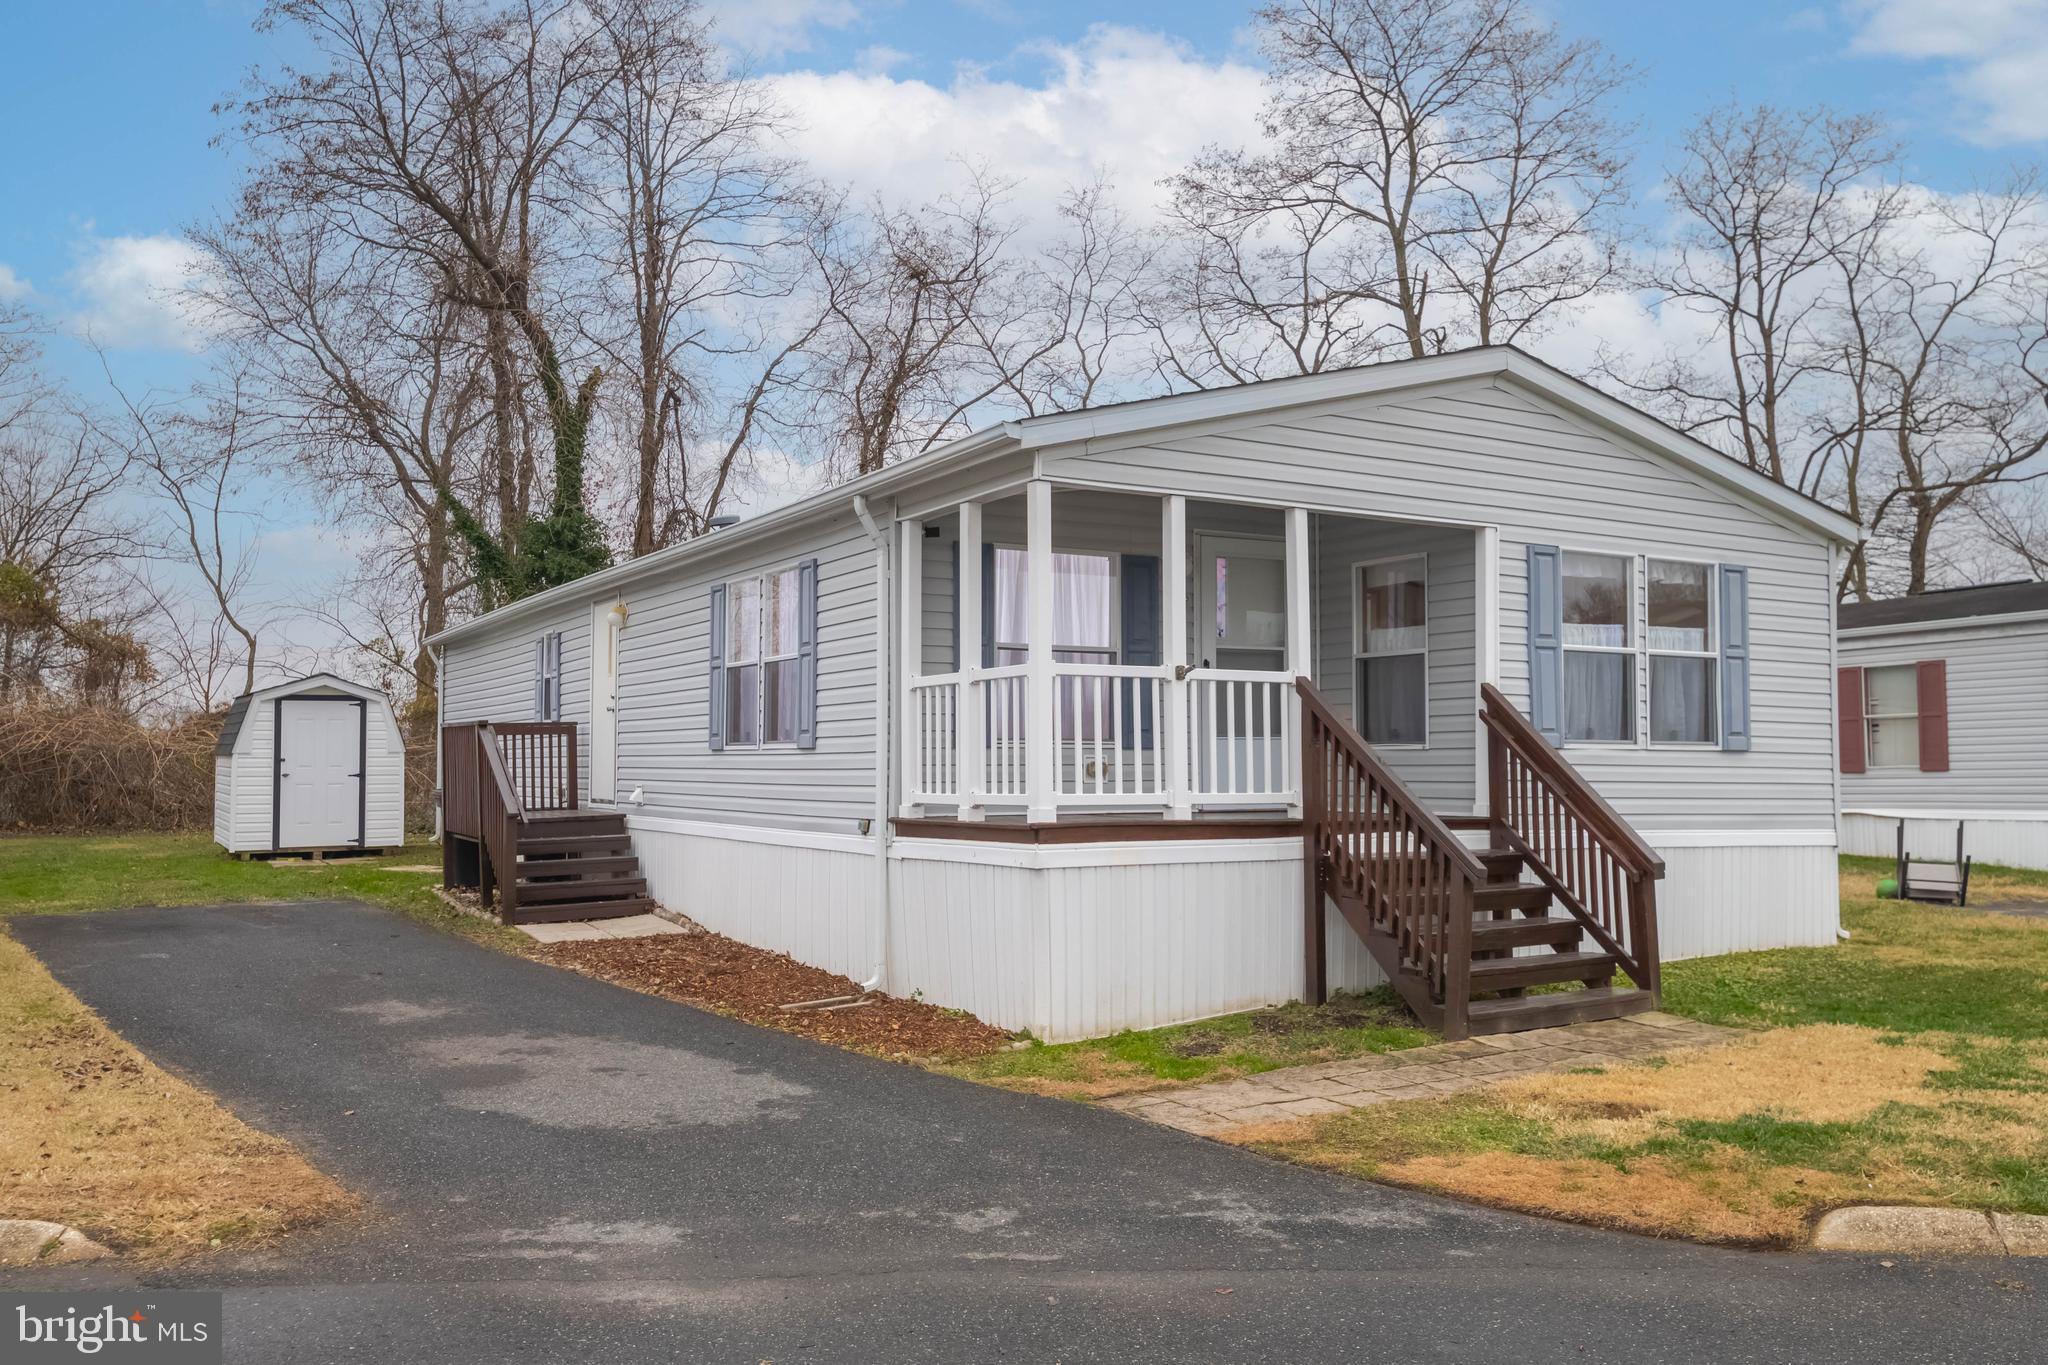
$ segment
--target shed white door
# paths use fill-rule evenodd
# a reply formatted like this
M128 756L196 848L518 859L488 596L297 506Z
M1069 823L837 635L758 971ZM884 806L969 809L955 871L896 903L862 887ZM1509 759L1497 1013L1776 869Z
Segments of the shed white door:
M280 703L278 843L283 848L331 847L355 843L361 831L361 767L364 706L360 702L285 700Z
M618 696L618 654L620 627L610 620L611 606L600 602L593 609L593 641L588 799L599 802L613 802L616 795L616 712Z

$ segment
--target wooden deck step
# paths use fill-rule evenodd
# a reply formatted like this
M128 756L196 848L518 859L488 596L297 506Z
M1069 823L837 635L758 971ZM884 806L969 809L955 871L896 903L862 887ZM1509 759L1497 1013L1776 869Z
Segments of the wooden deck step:
M1517 850L1489 848L1474 851L1476 857L1486 869L1489 883L1511 883L1518 880L1524 865L1523 857Z
M1532 913L1547 910L1552 902L1552 895L1548 888L1537 884L1499 883L1476 887L1473 892L1473 906L1476 911L1492 913L1517 911Z
M1496 919L1482 915L1475 917L1472 942L1475 952L1543 945L1564 949L1572 948L1582 940L1583 928L1578 921L1569 916L1539 916L1509 919Z
M523 884L527 881L540 878L557 879L564 877L590 877L602 875L616 875L636 872L639 866L638 857L630 853L595 856L587 854L568 857L546 857L522 859L518 865L518 871Z
M1647 991L1624 987L1601 987L1515 998L1472 1001L1467 1010L1471 1034L1493 1034L1564 1025L1600 1019L1625 1017L1654 1009L1654 1000Z
M522 903L505 922L511 924L554 923L617 918L649 913L657 907L651 898L640 896L594 902L564 902Z
M1571 951L1499 958L1473 962L1469 973L1473 992L1511 990L1537 985L1611 978L1617 964L1615 956L1604 952Z
M531 856L629 851L632 847L630 832L621 831L614 834L591 834L567 836L523 837L517 841L517 852L523 858Z
M520 906L559 901L593 901L624 897L645 896L647 889L646 879L642 877L601 877L586 879L523 883L519 885L517 897Z

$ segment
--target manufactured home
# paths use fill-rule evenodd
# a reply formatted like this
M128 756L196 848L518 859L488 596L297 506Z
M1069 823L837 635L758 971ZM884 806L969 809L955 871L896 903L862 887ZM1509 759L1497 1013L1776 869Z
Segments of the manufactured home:
M404 745L392 708L383 692L322 672L246 693L233 700L216 743L215 841L226 851L246 856L258 853L305 853L396 848L404 844Z
M441 633L446 868L514 920L632 912L652 899L745 942L1052 1040L1149 1027L1390 980L1426 1021L1457 1037L1651 1008L1664 958L1834 941L1837 931L1833 582L1856 525L1513 348L1485 349L1006 422L782 508L521 601Z
M1843 605L1839 610L1839 703L1842 714L1843 851L1892 857L1903 826L1908 853L1953 855L1960 826L1963 857L2008 866L2048 868L2048 582L2014 582L1934 592L1885 601Z

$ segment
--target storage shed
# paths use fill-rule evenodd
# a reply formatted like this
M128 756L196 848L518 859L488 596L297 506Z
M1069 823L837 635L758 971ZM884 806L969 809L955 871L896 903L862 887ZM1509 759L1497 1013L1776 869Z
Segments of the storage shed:
M228 713L216 747L215 841L231 853L397 848L404 840L404 749L390 702L378 691L323 672L238 696Z

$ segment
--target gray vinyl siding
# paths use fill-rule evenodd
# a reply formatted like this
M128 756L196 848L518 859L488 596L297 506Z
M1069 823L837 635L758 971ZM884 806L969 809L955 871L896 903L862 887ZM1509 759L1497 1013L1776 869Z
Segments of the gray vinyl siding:
M1354 565L1418 554L1426 555L1426 616L1428 636L1428 742L1426 747L1381 747L1380 756L1417 795L1443 813L1467 813L1475 797L1476 667L1475 532L1453 528L1430 528L1320 516L1314 520L1316 617L1315 634L1317 682L1341 714L1353 719L1357 605Z
M1935 624L1919 630L1870 636L1844 634L1839 641L1839 664L1869 668L1946 660L1950 770L1934 773L1894 768L1841 775L1844 810L1928 809L2048 813L2048 621L1997 625Z
M680 820L852 833L858 820L873 817L876 764L875 649L880 614L873 543L842 508L802 529L727 556L693 561L624 588L629 621L620 638L617 724L617 790L622 798L641 788L645 804L624 807L639 815ZM709 600L713 585L793 566L814 556L818 561L817 747L804 752L788 746L708 748ZM504 629L449 643L443 704L447 720L526 720L532 715L533 640L546 629L563 632L563 718L579 724L579 768L587 781L590 725L590 642L593 600L518 620Z
M1829 829L1834 819L1829 547L1818 533L1796 527L1508 381L1475 380L1416 391L1063 448L1043 455L1045 476L1134 489L1174 488L1191 496L1499 528L1502 686L1511 700L1526 707L1525 549L1531 543L1745 565L1750 570L1754 746L1748 753L1671 748L1570 746L1566 753L1623 815L1647 830ZM1647 708L1646 670L1638 669L1638 714Z

